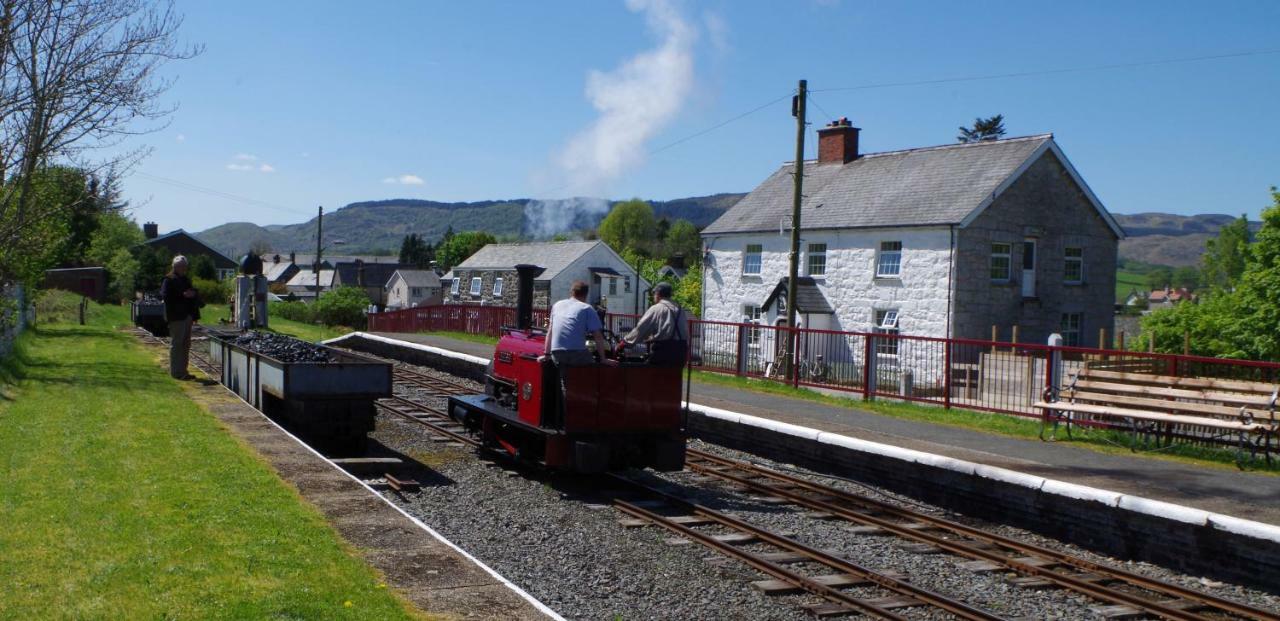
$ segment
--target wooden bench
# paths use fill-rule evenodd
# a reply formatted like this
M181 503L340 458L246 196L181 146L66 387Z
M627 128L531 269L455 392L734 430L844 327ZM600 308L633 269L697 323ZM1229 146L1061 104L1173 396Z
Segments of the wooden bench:
M1072 424L1096 421L1126 420L1134 438L1130 448L1136 452L1140 436L1154 438L1159 447L1161 435L1169 446L1175 436L1221 442L1224 438L1234 436L1241 458L1246 450L1253 454L1262 451L1269 464L1272 438L1280 428L1280 420L1276 408L1280 387L1262 382L1182 377L1093 369L1087 363L1074 373L1055 399L1050 394L1033 405L1043 410L1040 438L1045 441L1045 431L1051 424L1054 428L1050 439L1056 439L1058 424L1064 424L1070 438Z

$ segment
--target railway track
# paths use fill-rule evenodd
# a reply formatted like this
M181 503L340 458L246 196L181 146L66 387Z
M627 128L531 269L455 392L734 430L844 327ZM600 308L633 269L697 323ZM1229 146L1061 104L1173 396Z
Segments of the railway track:
M1280 621L1280 615L1166 581L1159 580L1016 539L815 482L780 471L690 448L687 454L688 471L779 502L802 507L821 519L842 519L881 534L886 534L969 559L962 567L975 572L1011 572L1018 575L1009 582L1027 588L1057 587L1080 593L1102 603L1096 612L1110 618L1146 617L1172 620L1247 619L1261 621ZM774 579L755 584L767 592L807 592L825 600L809 609L820 617L860 612L887 619L902 618L894 610L915 606L931 606L969 620L999 618L938 594L919 589L892 572L878 572L696 503L647 486L621 475L610 475L614 483L647 495L653 500L636 502L616 498L613 505L639 522L654 525L743 562ZM472 446L479 445L441 409L402 397L394 397L391 404L378 404L391 412L418 422L453 441ZM473 391L461 384L400 368L395 369L395 380L441 397ZM860 586L877 586L890 593L887 597L854 598L842 590ZM823 567L831 573L811 577L788 567L797 564ZM764 543L774 549L769 552L745 551L742 542Z

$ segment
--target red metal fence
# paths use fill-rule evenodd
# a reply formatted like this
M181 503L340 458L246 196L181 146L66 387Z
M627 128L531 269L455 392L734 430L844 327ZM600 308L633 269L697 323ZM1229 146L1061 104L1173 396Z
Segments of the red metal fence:
M859 394L867 399L878 396L1038 418L1042 412L1031 406L1049 391L1056 390L1087 362L1091 368L1163 375L1280 382L1280 363L993 341L774 327L754 324L690 320L691 348L695 364L707 371L772 380L802 386ZM447 305L370 314L369 330L391 332L455 331L498 336L502 325L514 325L514 308ZM629 331L636 321L636 315L609 314L606 327L619 334ZM786 340L794 335L797 350L791 362L784 355ZM546 326L547 311L535 310L535 325Z

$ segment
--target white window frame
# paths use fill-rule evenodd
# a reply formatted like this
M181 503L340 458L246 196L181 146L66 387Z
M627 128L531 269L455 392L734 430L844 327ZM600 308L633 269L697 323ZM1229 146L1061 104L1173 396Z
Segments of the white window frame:
M482 281L481 277L473 277L470 284L470 295L474 297L481 294L482 285Z
M618 282L619 278L615 277L610 277L608 286L609 296L618 296Z
M763 320L763 310L759 305L744 304L742 308L743 312L743 323L759 326ZM760 348L762 331L757 327L747 329L747 348L757 350Z
M1083 246L1069 246L1064 248L1064 282L1067 284L1083 284L1085 277L1084 250ZM1072 278L1071 273L1073 265L1076 272L1076 277ZM1072 256L1072 251L1077 251L1076 255Z
M460 277L454 276L452 284L450 290L450 294L454 296L459 295L460 289Z
M813 277L825 277L827 265L827 249L828 247L826 243L809 243L807 249L807 254L806 267L808 276ZM820 264L816 264L815 259L820 259Z
M876 263L875 278L900 279L902 268L902 250L903 246L901 241L881 241L879 247L876 258ZM895 257L897 259L890 264L886 264L886 258ZM892 264L892 271L886 269Z
M876 334L895 335L900 334L899 322L900 314L898 309L873 309L872 333ZM900 339L877 339L875 345L875 354L885 356L898 356Z
M492 296L496 298L502 296L504 284L504 279L501 277L499 277L494 280L492 287Z
M624 283L624 293L631 293L631 279L629 275L623 277Z
M1008 242L992 242L989 264L989 275L992 282L1006 283L1010 282L1012 273L1012 243ZM1003 259L1003 264L1004 276L1000 277L996 275L997 265L997 259ZM1003 251L997 248L1003 246Z
M742 269L743 276L757 276L762 273L763 253L763 244L746 244L743 252ZM749 271L752 263L751 259L754 255L754 271Z
M1063 346L1079 347L1082 346L1083 325L1083 313L1079 312L1063 313L1060 322L1059 332L1063 339Z

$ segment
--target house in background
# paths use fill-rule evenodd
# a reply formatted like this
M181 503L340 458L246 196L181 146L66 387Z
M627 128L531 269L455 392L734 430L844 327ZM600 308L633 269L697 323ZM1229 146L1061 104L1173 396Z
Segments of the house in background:
M440 304L442 299L441 277L432 270L424 270L403 268L395 271L386 285L386 307L390 310L435 305Z
M1004 333L1019 325L1021 341L1042 343L1056 331L1071 345L1097 346L1099 328L1112 332L1117 246L1124 233L1064 155L1051 134L878 153L859 152L859 129L842 119L819 130L818 160L806 163L804 191L799 291L802 327L938 337L989 339L993 324ZM784 323L794 165L788 162L702 232L705 249L703 303L705 320Z
M333 287L351 286L363 289L373 305L383 308L387 305L385 286L397 270L401 268L397 257L377 257L382 260L370 262L361 257L350 261L335 261Z
M1149 311L1172 307L1180 303L1189 301L1194 304L1197 301L1198 297L1186 287L1174 288L1167 286L1162 289L1156 289L1151 291L1147 297Z
M158 225L153 222L146 222L143 227L145 240L143 244L149 247L166 249L174 256L183 255L190 259L196 256L206 256L210 258L214 265L219 281L236 275L239 266L238 262L226 256L204 243L194 236L180 229L162 235L158 234Z
M602 306L615 313L635 313L638 303L643 304L649 284L637 276L633 268L607 245L600 241L571 241L509 244L489 244L453 268L443 279L445 303L515 306L517 294L515 264L534 264L546 269L535 281L534 302L535 308L548 308L550 303L568 297L573 280L583 280L591 286L588 302Z
M331 269L322 269L317 273L309 269L303 270L299 269L285 285L288 294L304 302L314 301L319 293L332 290L334 286L335 271Z

